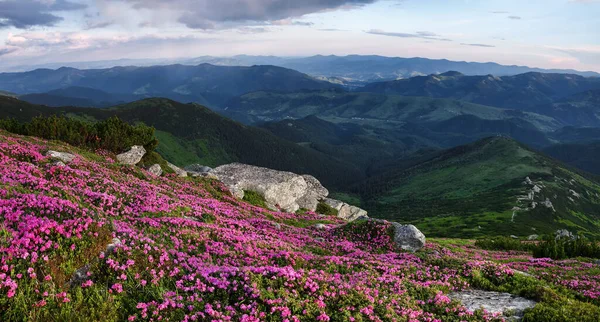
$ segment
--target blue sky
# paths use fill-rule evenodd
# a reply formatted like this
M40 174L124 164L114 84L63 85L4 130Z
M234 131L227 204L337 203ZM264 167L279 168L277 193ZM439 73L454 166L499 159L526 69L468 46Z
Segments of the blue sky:
M303 56L318 54L375 54L388 56L441 58L470 61L486 61L549 68L566 68L600 71L600 0L488 0L484 1L466 0L231 0L0 0L0 69L14 66L61 62L152 58L165 59L208 55L229 56L240 54L260 55Z

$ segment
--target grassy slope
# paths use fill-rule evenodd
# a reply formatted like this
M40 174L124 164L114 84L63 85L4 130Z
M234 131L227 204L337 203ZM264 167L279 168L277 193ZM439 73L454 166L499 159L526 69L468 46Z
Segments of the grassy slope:
M599 237L600 217L597 212L600 206L600 186L550 159L540 155L511 140L503 138L489 138L470 145L452 149L426 162L410 168L389 172L368 181L361 189L367 209L381 217L416 223L428 234L440 236L523 235L552 231L560 227L585 232ZM518 202L517 198L528 193L532 188L522 183L527 176L543 188L535 197L538 207L527 211L517 211L513 222L513 207L527 208L530 202ZM548 197L554 205L556 212L538 204ZM577 192L581 197L574 197L570 190Z

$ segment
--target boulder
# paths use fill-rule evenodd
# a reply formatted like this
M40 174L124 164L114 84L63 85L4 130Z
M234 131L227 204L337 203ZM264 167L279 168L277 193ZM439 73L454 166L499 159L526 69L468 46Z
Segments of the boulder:
M148 171L152 174L156 176L158 176L162 175L163 170L159 164L154 164L148 168Z
M121 154L117 155L117 161L124 164L131 165L135 165L140 162L143 157L146 153L146 151L143 146L134 146L130 148L130 150Z
M369 218L367 215L367 211L364 210L358 207L349 205L345 203L344 203L338 212L338 217L344 219L348 221L351 221L367 219Z
M531 241L536 240L539 238L539 235L535 234L531 234L533 235L529 235L527 238L527 240Z
M478 290L467 290L448 294L451 299L460 301L471 313L481 308L492 314L505 314L509 321L519 320L523 316L525 309L531 308L535 306L536 302L507 293L503 293Z
M178 177L186 177L188 176L187 171L184 170L168 162L167 161L167 166L175 172Z
M335 209L339 212L345 203L341 201L329 198L326 198L322 201L331 207Z
M184 170L188 172L198 174L211 172L212 168L198 164L192 164L185 167L184 166Z
M70 153L54 151L53 150L49 150L46 154L46 156L56 159L57 159L65 163L69 163L71 162L75 159L76 155Z
M409 251L414 252L424 247L425 243L425 235L420 231L413 225L403 225L392 221L392 223L394 230L394 241L401 249Z
M280 171L249 165L238 163L233 163L217 167L208 173L213 175L226 185L235 197L241 199L244 195L244 191L250 190L258 193L264 197L269 207L273 207L277 206L283 210L289 212L294 212L303 207L310 207L305 209L314 211L318 202L318 198L324 198L327 191L314 177L298 175L290 172Z
M323 230L321 229L327 229L327 226L321 223L318 223L313 226L317 229Z
M302 176L307 184L306 194L297 200L299 207L302 208L314 211L316 209L319 202L324 199L328 196L329 192L315 177L308 175L302 175Z

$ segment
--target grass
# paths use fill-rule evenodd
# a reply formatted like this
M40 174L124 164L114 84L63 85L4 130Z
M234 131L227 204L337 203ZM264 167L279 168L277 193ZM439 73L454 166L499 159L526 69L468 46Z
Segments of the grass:
M250 190L246 190L245 192L244 190L244 195L243 200L246 202L255 206L267 209L269 208L265 199L262 195L257 192Z

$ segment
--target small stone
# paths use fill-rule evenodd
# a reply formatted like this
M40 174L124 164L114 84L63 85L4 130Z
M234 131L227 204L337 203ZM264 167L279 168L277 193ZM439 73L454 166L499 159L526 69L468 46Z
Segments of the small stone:
M46 156L56 159L57 159L65 163L69 163L73 161L74 160L76 156L73 154L68 153L64 152L61 152L50 150L46 153Z
M116 246L121 245L122 242L121 242L119 238L113 238L110 244L108 245L107 246L106 252L108 253L112 253L116 247Z
M327 226L321 223L318 223L313 226L317 229L327 229Z
M148 171L152 174L156 176L158 176L162 175L163 171L160 165L159 164L155 164L148 168Z

